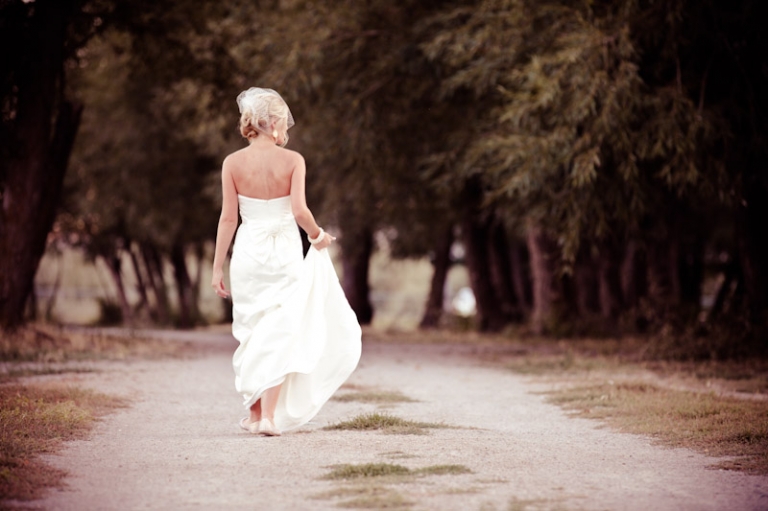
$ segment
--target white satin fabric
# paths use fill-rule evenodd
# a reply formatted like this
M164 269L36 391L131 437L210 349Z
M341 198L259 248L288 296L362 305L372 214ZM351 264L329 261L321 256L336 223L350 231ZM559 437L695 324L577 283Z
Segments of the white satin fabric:
M350 375L357 365L361 351L361 330L355 315L346 299L327 250L319 251L312 247L304 259L299 231L292 213L289 196L270 200L263 200L237 195L242 223L237 231L230 268L231 291L233 304L233 335L241 343L233 355L236 388L243 396L246 409L258 400L264 391L283 382L275 414L275 426L284 431L301 426L313 418L324 404Z

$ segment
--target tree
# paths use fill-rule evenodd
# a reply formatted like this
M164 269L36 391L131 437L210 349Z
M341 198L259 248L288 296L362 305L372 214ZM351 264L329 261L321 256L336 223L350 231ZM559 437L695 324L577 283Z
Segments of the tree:
M82 105L67 94L66 68L75 54L98 29L102 3L73 0L40 0L33 2L13 0L0 3L0 46L15 51L4 51L0 65L2 72L0 91L2 106L2 123L0 129L0 191L3 206L0 212L0 328L13 329L22 323L25 305L32 291L33 279L44 250L47 236L54 220L70 153L80 121Z
M60 223L63 232L77 235L77 243L85 248L92 257L100 257L107 263L118 290L124 289L120 262L123 255L128 254L139 281L140 307L146 307L154 321L167 324L171 318L163 268L165 261L172 266L179 307L175 324L188 328L201 320L198 308L199 275L190 274L186 262L188 254L195 254L200 268L203 244L214 236L218 204L210 185L218 168L217 159L225 152L228 141L221 125L222 114L215 105L217 94L209 76L201 72L193 78L185 75L188 64L183 58L179 74L162 79L156 78L176 62L172 52L146 56L142 43L129 31L111 28L82 51L80 67L72 82L90 106L83 120L83 134L76 148L67 185L68 193ZM134 313L123 291L119 295L124 318L129 321ZM198 45L200 36L187 33L185 45ZM169 14L168 24L175 18Z

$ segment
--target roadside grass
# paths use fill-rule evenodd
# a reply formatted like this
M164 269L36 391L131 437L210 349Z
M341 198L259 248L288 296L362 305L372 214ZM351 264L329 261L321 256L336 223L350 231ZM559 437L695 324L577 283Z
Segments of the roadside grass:
M621 431L649 436L668 446L691 448L708 455L733 458L716 464L720 468L739 470L760 474L768 474L768 400L749 400L700 392L694 392L667 388L643 382L609 382L579 385L547 392L550 401L572 412L577 416L601 420Z
M330 466L331 471L323 478L344 483L346 485L316 496L323 499L345 498L349 499L339 503L338 507L362 509L408 509L415 504L387 485L413 482L419 477L471 474L471 470L463 465L434 465L413 469L400 465L388 463L367 463L365 464L346 464Z
M23 377L43 376L69 374L81 374L98 372L94 369L73 367L71 368L61 367L51 367L43 366L41 367L24 367L10 368L5 372L0 372L0 384L11 382Z
M417 401L397 391L361 391L357 392L349 392L336 395L331 399L342 402L357 402L379 404L388 404L408 402L417 402Z
M503 343L511 342L510 338L502 334L496 334L482 333L472 330L435 329L395 330L387 330L371 327L363 327L363 340L373 342L403 344L459 344L463 345L472 344Z
M40 492L44 487L59 486L65 474L60 470L49 466L38 459L38 454L55 452L60 448L63 441L83 438L98 418L117 408L125 406L124 400L91 391L69 387L9 385L0 386L0 500L32 500L39 497Z
M20 328L15 333L0 331L0 361L15 362L62 362L76 360L143 358L157 358L182 355L188 348L188 343L172 342L138 336L110 336L95 332L68 331L54 326L33 324Z
M470 469L463 465L452 464L436 465L429 466L416 469L410 469L404 466L390 463L367 463L365 464L343 464L330 467L333 470L324 478L336 480L345 480L390 477L415 477L431 475L456 475L473 473ZM408 479L401 479L404 481Z
M348 499L337 504L337 506L342 508L363 509L410 509L415 503L408 500L401 494L391 488L378 484L372 483L370 484L358 484L351 486L345 486L315 495L314 498L323 500L342 499Z
M336 480L341 479L345 480L367 478L374 478L388 476L405 476L413 474L411 469L401 465L386 463L368 463L364 464L345 464L333 466L331 472L324 477L327 479L332 479Z
M349 420L330 425L323 428L325 430L381 431L387 434L427 434L429 429L444 428L451 427L443 424L422 422L406 420L389 414L373 413L357 415Z
M600 420L621 431L649 436L666 446L690 448L711 456L733 458L716 463L715 467L768 475L768 360L718 361L680 361L648 360L645 355L645 344L638 339L605 340L554 341L540 343L514 356L501 356L492 361L520 374L542 377L556 388L547 392L548 399L578 416Z
M484 357L491 362L500 363L512 371L525 375L555 377L581 376L585 373L625 373L629 371L646 372L657 378L660 384L670 382L709 392L753 394L757 397L768 399L768 359L685 361L651 358L648 354L648 341L636 338L592 339L556 340L536 339L529 343L519 343L513 350L502 350Z

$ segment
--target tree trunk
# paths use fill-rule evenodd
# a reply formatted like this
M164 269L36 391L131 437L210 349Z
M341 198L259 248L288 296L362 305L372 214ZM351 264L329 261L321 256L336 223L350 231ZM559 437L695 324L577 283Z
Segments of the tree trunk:
M373 235L369 229L364 229L358 236L346 236L342 238L343 243L341 252L343 272L343 288L348 301L356 314L359 323L363 325L372 323L373 309L370 300L369 269L370 261L373 251Z
M140 302L136 306L136 310L139 311L145 306L149 309L149 302L145 280L142 269L141 269L138 257L131 243L126 243L127 250L130 256L132 264L137 281L137 291L140 297Z
M612 322L616 320L623 308L623 298L621 292L621 280L620 269L621 253L617 244L610 241L605 241L600 244L600 249L598 257L598 275L599 285L600 307L601 314L604 319Z
M438 241L433 258L432 263L434 269L429 294L425 308L425 312L420 324L420 328L433 328L438 326L443 311L444 293L445 282L451 265L450 252L453 241L453 226L449 225L443 232Z
M680 281L680 296L681 302L693 310L698 311L701 305L702 285L704 274L704 243L700 236L697 236L685 244L683 253L680 256L678 262L678 274Z
M766 233L768 222L768 191L758 182L751 185L745 194L745 205L739 212L740 225L737 231L741 266L747 301L750 322L762 330L768 327L768 268L765 264L768 260L768 237ZM768 342L763 339L763 343Z
M121 269L121 262L119 254L115 252L110 254L100 254L105 263L116 287L118 301L121 309L123 321L133 325L133 318L132 309L128 300L123 281Z
M582 317L588 317L593 316L600 311L600 288L594 260L589 249L586 249L581 251L576 259L574 267L575 306L577 313Z
M557 245L545 235L539 226L529 222L527 229L527 244L530 257L530 263L532 276L533 306L531 318L531 329L536 334L543 334L555 320L555 307L562 297L562 291L557 274Z
M195 246L195 260L196 264L195 271L195 276L192 284L193 300L197 312L198 320L200 319L200 314L198 305L200 298L200 293L202 280L204 260L204 248L202 243L197 243Z
M141 249L143 258L147 272L148 281L155 297L155 318L158 323L164 325L169 323L170 316L167 290L163 274L162 260L156 248L148 244L142 244Z
M477 311L477 326L480 331L500 331L507 323L497 297L490 268L488 248L490 235L490 230L487 221L479 220L469 217L462 222L462 234L465 247L466 263L473 292L475 296Z
M515 241L511 241L509 250L512 281L517 303L518 303L523 314L527 316L530 314L532 301L530 272L528 256L525 246Z
M64 87L63 66L67 26L73 10L74 0L36 1L33 17L29 21L33 35L24 41L30 64L16 70L14 77L17 89L14 118L2 120L4 136L0 148L0 253L0 328L13 329L23 323L25 306L33 289L34 277L45 248L47 236L52 226L60 199L63 179L71 150L80 121L82 106L62 99Z
M729 297L733 292L734 282L737 281L739 268L735 261L730 261L723 270L723 280L716 294L711 308L707 316L707 322L713 322L726 310L726 306Z
M660 241L651 242L648 251L648 273L648 294L654 304L664 309L679 304L679 297L677 293L679 289L678 276L678 267L676 242L668 240Z
M187 267L185 257L185 250L181 244L177 243L172 246L170 259L174 270L174 275L176 283L179 307L179 315L178 326L182 328L192 328L195 324L199 316L195 299L193 285Z
M645 253L640 248L638 242L634 240L630 240L626 247L624 259L621 266L621 285L625 306L631 308L636 308L639 304L639 300L647 294L647 266Z
M52 321L53 317L53 310L55 305L58 292L60 287L62 274L63 264L62 258L59 254L57 258L57 267L56 278L50 295L46 301L45 306L44 320L48 321ZM32 296L36 295L33 291Z
M506 323L513 321L520 321L523 315L514 290L512 273L510 264L511 259L506 230L502 222L495 218L489 225L488 248L488 262L490 270L491 280L495 293L499 309Z

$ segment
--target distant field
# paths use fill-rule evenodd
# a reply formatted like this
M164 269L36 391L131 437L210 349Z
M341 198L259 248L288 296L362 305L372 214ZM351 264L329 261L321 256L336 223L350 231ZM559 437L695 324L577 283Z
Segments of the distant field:
M60 323L84 325L96 323L100 316L100 300L117 303L116 289L107 269L101 260L88 261L81 250L68 248L57 254L47 253L42 260L35 281L39 314L43 319L50 300L53 300L50 320ZM409 330L416 328L422 316L432 274L432 266L426 258L415 260L393 260L383 251L378 251L372 259L370 281L372 290L371 297L375 311L373 326L378 329ZM203 266L200 304L201 311L209 323L221 322L222 317L222 303L209 289L212 246L208 250L208 259ZM453 296L458 289L468 285L468 276L464 265L455 265L449 274L446 286L447 297ZM125 257L122 265L129 298L133 303L137 303L136 280L129 258ZM169 265L165 270L171 301L175 303L175 289L173 285L172 270ZM188 262L190 273L194 275L196 271L196 261L191 257ZM54 297L53 293L57 278L60 282ZM337 268L341 276L340 264Z

